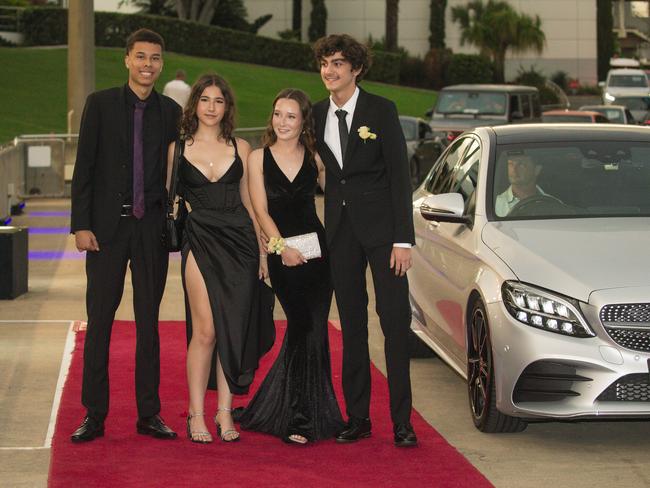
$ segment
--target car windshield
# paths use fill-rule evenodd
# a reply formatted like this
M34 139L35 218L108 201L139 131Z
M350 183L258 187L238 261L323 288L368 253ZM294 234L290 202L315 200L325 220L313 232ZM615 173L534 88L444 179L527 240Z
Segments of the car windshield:
M545 122L560 123L558 122L574 123L579 122L585 123L589 123L593 121L592 116L587 114L583 115L579 114L572 115L558 114L542 114L542 121Z
M496 162L493 166L493 190L488 200L498 220L601 217L606 216L650 216L650 143L627 141L590 141L559 143L541 143L521 145L503 145L497 148Z
M435 112L442 114L458 114L501 115L505 114L506 106L506 96L502 93L480 92L442 91L439 96L437 106Z
M406 140L413 140L417 139L416 134L416 126L417 126L416 122L412 120L408 120L400 118L400 122L404 136Z
M648 87L648 83L647 79L644 75L638 74L640 75L625 75L622 74L618 75L611 75L609 79L608 85L614 87Z
M641 111L646 111L650 110L650 97L620 97L616 99L617 104L621 104L625 106L630 110Z
M598 112L602 114L612 122L615 123L625 123L624 115L622 110L618 109L609 109L607 108L598 107L594 108L589 108L585 110L588 110Z

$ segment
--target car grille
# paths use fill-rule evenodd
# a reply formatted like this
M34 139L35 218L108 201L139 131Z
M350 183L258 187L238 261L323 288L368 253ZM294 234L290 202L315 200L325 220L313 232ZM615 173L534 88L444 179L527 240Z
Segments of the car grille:
M637 351L646 352L650 352L650 303L640 303L638 304L625 304L607 305L602 308L600 312L600 319L608 335L618 344L626 348Z
M513 400L515 404L522 402L553 402L580 395L572 386L576 383L587 381L592 381L592 379L577 374L576 366L544 360L535 362L526 367L519 378L513 392Z
M645 373L630 374L618 379L600 394L597 400L602 401L623 401L646 402L650 402L650 375Z

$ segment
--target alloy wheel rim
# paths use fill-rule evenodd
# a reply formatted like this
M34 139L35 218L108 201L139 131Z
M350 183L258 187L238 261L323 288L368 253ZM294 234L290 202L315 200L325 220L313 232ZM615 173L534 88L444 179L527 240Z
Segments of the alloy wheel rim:
M469 372L468 385L471 408L473 414L476 419L482 418L488 406L488 397L491 386L490 381L491 360L490 353L490 347L485 317L482 310L478 309L474 313L472 318L471 337L471 349L468 355L468 368Z

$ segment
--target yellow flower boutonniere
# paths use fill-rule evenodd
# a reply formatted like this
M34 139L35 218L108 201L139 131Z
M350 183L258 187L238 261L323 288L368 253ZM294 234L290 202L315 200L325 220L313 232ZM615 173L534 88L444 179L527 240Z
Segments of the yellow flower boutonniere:
M377 134L371 132L369 127L365 126L361 126L360 128L359 126L358 132L359 136L364 142L365 143L368 139L373 140L377 139Z

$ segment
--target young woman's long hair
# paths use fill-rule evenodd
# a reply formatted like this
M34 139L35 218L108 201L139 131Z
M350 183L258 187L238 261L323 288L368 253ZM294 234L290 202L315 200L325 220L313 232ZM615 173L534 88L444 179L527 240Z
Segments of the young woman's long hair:
M210 86L217 86L221 91L225 101L225 110L224 115L220 123L221 132L220 136L223 141L230 142L235 128L236 106L233 92L226 80L215 73L209 73L203 75L193 84L188 102L183 114L180 125L181 138L192 141L198 127L198 119L196 111L199 100L205 89Z
M264 147L268 147L272 145L277 141L277 137L273 129L273 114L277 101L284 98L296 101L298 104L301 112L303 123L299 139L299 143L303 145L308 155L308 160L314 163L313 159L316 151L316 147L314 123L312 113L312 104L307 94L299 89L289 88L281 91L274 100L272 105L273 109L269 118L265 132L262 138L262 143Z

